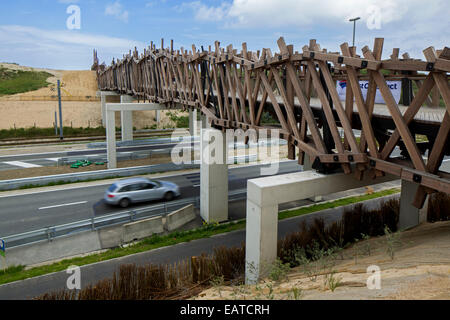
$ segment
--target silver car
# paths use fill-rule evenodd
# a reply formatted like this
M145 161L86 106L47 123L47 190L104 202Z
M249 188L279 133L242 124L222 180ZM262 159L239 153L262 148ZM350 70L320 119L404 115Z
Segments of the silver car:
M127 207L132 203L163 199L169 201L181 195L180 194L179 186L171 182L156 180L150 180L146 178L131 178L118 181L110 186L105 193L104 198L105 202L112 205L118 205L123 208Z

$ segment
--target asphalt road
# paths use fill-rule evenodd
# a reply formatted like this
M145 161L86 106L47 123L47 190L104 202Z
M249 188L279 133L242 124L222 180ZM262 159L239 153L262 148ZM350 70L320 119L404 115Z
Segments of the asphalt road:
M120 265L127 264L132 264L143 265L151 263L153 264L174 263L190 257L199 255L203 253L212 253L215 247L223 246L228 247L239 246L245 242L245 229L233 232L219 235L208 238L193 241L137 254L84 266L81 267L81 286L85 287L98 281L112 276L118 269ZM24 300L33 298L46 293L66 288L66 283L69 275L64 271L7 284L0 286L0 300ZM280 239L290 233L299 231L299 224L305 221L308 225L319 216L327 223L340 220L342 215L339 211L330 210L330 211L301 216L280 221L278 225L278 238Z
M28 194L12 196L0 196L0 237L4 237L51 226L59 225L91 218L93 214L99 216L124 210L123 209L106 205L102 200L105 190L112 182L106 184L93 186L72 186L62 190L47 192L39 192ZM199 196L200 190L200 172L170 175L161 179L173 182L179 185L182 193L179 199L188 198ZM246 188L246 183L248 179L260 177L260 165L233 168L229 169L229 191ZM279 174L293 172L302 170L302 166L298 165L296 161L281 162ZM158 203L156 202L136 204L130 208L137 208L149 207Z

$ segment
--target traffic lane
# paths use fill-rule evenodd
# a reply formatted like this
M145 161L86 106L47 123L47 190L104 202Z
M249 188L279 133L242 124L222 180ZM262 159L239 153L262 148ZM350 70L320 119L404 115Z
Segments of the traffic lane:
M91 218L94 214L93 207L102 199L107 188L110 184L105 185L67 189L49 192L36 193L22 196L0 197L0 236L6 236L25 232L29 231ZM260 166L246 166L244 167L233 168L229 170L229 175L232 179L229 183L229 191L246 188L246 180L260 176ZM197 196L199 195L199 187L194 187L199 179L199 173L191 174L163 177L159 178L162 180L167 180L178 184L182 191L181 199ZM280 173L286 173L286 171L295 171L300 170L295 161L287 161L280 164ZM95 213L100 215L122 211L124 209L115 207L103 205L99 205ZM55 206L64 204L79 203L81 204L60 207L56 207L42 210L38 210L39 208ZM136 205L135 209L149 206L148 202Z
M85 156L97 154L106 154L107 149L102 148L100 149L88 149L73 151L42 153L27 154L4 156L0 156L0 162L11 161L47 159L48 158L57 158L75 156ZM157 149L167 149L172 148L179 143L164 143L162 144L156 144L139 146L121 147L116 148L117 153L118 152L147 151ZM192 145L189 143L182 144L187 146Z

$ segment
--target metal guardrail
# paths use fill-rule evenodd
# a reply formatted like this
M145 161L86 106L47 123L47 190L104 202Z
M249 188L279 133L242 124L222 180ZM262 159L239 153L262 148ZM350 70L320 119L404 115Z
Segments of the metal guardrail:
M156 216L166 215L187 205L192 204L199 209L200 205L200 197L193 197L191 198L178 200L159 204L149 207L130 210L107 215L74 222L57 226L52 226L24 233L9 236L1 238L5 241L6 249L42 241L51 241L56 238L70 235L91 230L93 231L103 228L132 222ZM239 189L229 193L229 201L234 201L241 200L246 198L246 189Z

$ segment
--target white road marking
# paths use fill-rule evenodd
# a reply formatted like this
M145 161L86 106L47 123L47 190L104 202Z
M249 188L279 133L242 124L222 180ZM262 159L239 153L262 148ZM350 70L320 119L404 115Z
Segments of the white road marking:
M71 206L73 205L84 204L88 202L86 201L82 201L80 202L72 203L57 205L45 207L40 208L37 210L42 210L61 207L67 206Z
M199 187L201 185L199 184L195 185L192 186L194 187Z
M36 191L31 191L34 189L26 190L20 190L20 193L16 194L12 194L2 195L3 193L12 192L16 192L19 190L8 190L0 192L0 198L4 198L17 197L31 195L46 193L56 192L61 191L74 190L84 188L103 186L108 186L115 182L116 178L105 178L105 180L109 180L108 182L100 181L96 182L86 182L80 181L80 185L75 186L71 184L64 185L56 187L46 187L44 186L39 188L48 188L48 189ZM195 173L200 171L197 169L186 169L187 171L191 170L191 173L181 172L183 173L169 174L163 174L152 178L156 179L176 177L187 175ZM261 164L256 164L246 163L233 167L229 168L230 171L238 169L251 167L262 166ZM295 160L283 160L279 163L295 162ZM445 161L450 161L450 160L443 160ZM85 184L89 183L89 185Z
M34 164L24 162L20 161L12 161L8 162L2 162L9 165L21 167L26 168L35 168L42 167L42 166Z

